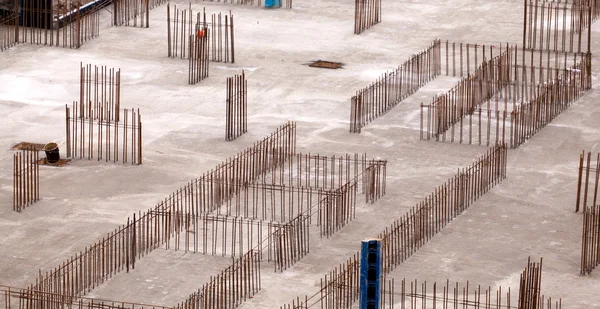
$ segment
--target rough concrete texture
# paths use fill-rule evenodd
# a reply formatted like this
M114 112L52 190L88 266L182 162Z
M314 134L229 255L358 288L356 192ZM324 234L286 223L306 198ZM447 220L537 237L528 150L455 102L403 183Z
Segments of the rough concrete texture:
M167 58L166 4L151 11L150 29L109 27L109 12L103 12L101 35L77 50L21 44L0 54L0 284L20 287L33 283L39 269L48 270L124 223L131 213L149 208L187 182L264 136L288 119L298 122L298 150L326 155L358 152L389 160L386 197L374 204L359 203L356 220L329 239L318 239L318 234L311 234L311 253L284 274L273 273L271 265L263 265L262 291L241 308L276 308L298 297L317 292L319 278L359 250L361 239L374 236L484 151L485 147L419 141L419 102L429 102L433 95L449 89L458 80L441 77L368 126L359 134L348 134L350 96L386 71L396 67L436 38L481 44L520 43L522 27L522 0L383 1L383 22L358 36L353 34L353 2L336 0L314 1L298 0L292 10L274 10L197 1L191 4L196 12L206 5L208 13L232 10L236 24L236 64L211 63L210 77L194 86L187 85L187 60ZM600 308L600 269L586 277L579 276L582 215L574 213L578 161L581 150L600 152L598 145L598 56L593 57L594 89L518 149L509 151L508 178L477 202L392 273L392 277L433 281L470 281L471 285L518 287L518 273L526 266L527 257L544 258L543 294L562 299L563 308ZM40 166L42 200L20 213L12 212L12 145L22 141L45 143L54 140L65 149L64 105L79 99L79 62L122 68L122 107L141 109L144 128L144 165L132 166L76 159L63 168ZM226 267L231 259L160 250L142 259L135 271L115 276L89 295L96 297L170 306L180 301ZM249 133L232 142L225 142L225 78L246 69L248 79ZM346 63L342 70L312 69L304 64L319 59ZM592 27L592 52L600 50L598 23Z

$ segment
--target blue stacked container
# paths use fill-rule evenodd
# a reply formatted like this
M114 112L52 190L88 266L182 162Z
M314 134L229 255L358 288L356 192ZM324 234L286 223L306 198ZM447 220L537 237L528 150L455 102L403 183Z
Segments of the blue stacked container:
M381 259L381 241L377 239L362 240L360 268L360 309L379 309L380 297Z

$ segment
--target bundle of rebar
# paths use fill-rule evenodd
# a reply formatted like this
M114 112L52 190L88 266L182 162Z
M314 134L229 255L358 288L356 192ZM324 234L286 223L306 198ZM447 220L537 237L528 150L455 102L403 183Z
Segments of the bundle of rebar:
M580 270L581 275L590 275L593 270L600 264L600 206L591 206L586 208L583 214L582 231L581 265Z
M531 258L528 258L528 264L521 274L520 279L518 309L539 309L543 308L544 301L541 292L542 268L542 258L539 263L531 262Z
M189 84L195 84L209 77L209 58L210 42L208 38L209 36L209 29L205 27L200 27L202 28L196 29L196 33L189 35L189 41L190 43L188 47L189 63L189 75L188 73Z
M381 22L381 0L355 0L355 9L354 30L354 34L359 34L363 32L376 24Z
M13 210L19 212L36 202L40 199L39 194L39 178L38 151L34 149L27 149L14 154L13 161Z
M588 207L589 206L593 207L597 205L598 191L600 183L600 152L596 156L596 163L591 162L592 157L592 153L588 152L582 151L579 162L577 190L575 208L575 212L579 212L580 210L587 211ZM590 176L593 173L594 178L590 182Z
M226 128L225 141L231 141L247 132L247 81L244 70L241 74L236 74L235 76L227 78L226 105Z
M233 16L230 10L229 14L215 13L212 14L210 20L207 17L206 9L204 8L202 13L193 14L190 3L189 9L179 10L175 4L172 10L170 4L167 5L167 22L168 54L169 57L189 58L192 53L188 53L189 45L194 43L187 39L189 35L193 34L204 27L209 29L208 33L203 33L210 42L210 61L216 62L235 63L234 35L234 25ZM194 15L196 19L194 22Z

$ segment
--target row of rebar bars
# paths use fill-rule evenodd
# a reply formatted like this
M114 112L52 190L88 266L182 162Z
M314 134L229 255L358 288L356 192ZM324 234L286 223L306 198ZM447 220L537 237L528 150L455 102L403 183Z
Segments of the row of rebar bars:
M251 250L240 258L234 259L233 264L214 277L186 299L175 306L170 307L115 301L77 297L63 294L37 290L33 287L22 289L0 286L0 295L3 295L4 309L34 309L38 308L53 309L67 308L86 309L104 309L108 308L129 309L166 309L170 308L185 309L208 309L235 308L242 302L253 296L261 289L260 274L260 262L256 253Z
M60 308L83 309L162 309L172 309L172 307L144 304L135 303L94 298L79 297L75 298L68 296L53 293L0 285L0 308L7 309L37 309L41 308L56 309Z
M326 194L325 198L319 201L318 210L318 219L317 223L320 228L320 236L328 238L345 226L352 220L355 218L356 197L358 184L356 181L351 181L332 192Z
M363 32L376 24L381 22L381 0L355 0L355 7L354 30L354 34L359 34Z
M147 212L152 215L164 217L171 226L166 228L174 230L173 241L167 240L165 244L165 249L181 250L188 252L225 256L240 257L261 243L265 235L273 234L273 230L280 225L276 222L265 222L261 220L255 220L238 217L216 215L203 213L197 214L173 205L172 209L167 209L160 212L153 210ZM262 260L262 247L257 252ZM272 254L269 249L268 256L271 261Z
M382 245L381 254L383 274L389 273L424 244L435 234L484 194L506 177L507 148L502 146L497 146L490 149L476 162L461 171L454 177L438 188L429 196L383 232L377 238L381 239ZM321 289L316 293L303 299L298 298L289 304L280 307L281 309L296 308L308 308L319 305L325 309L350 308L359 299L359 268L358 252L353 257L332 272L321 284ZM388 306L393 306L393 302L389 302Z
M519 106L513 112L511 129L512 133L511 138L511 148L516 148L530 138L547 125L581 96L591 89L591 85L587 87L588 83L587 73L591 78L591 72L588 65L584 63L580 72L569 70L564 73L563 78L552 82L538 88L538 96L534 99L527 103Z
M193 208L194 213L212 212L219 215L238 216L247 218L285 222L302 213L312 216L319 213L315 201L324 201L326 194L340 194L335 192L347 184L357 183L365 195L365 202L373 203L385 194L385 182L387 161L370 159L359 155L326 156L300 153L292 154L286 152L292 149L286 145L295 138L284 135L280 146L259 147L243 155L236 161L228 161L196 180L190 182L167 199L164 203L179 203L187 208ZM263 167L275 167L265 171ZM281 146L287 149L277 150Z
M505 289L499 286L494 290L489 286L483 290L482 285L472 286L468 280L465 284L456 283L451 285L450 280L446 280L445 285L434 282L432 284L427 282L409 281L403 279L399 288L394 288L390 289L386 292L382 292L382 298L392 297L388 308L392 309L399 305L393 301L398 301L402 309L442 308L449 309L469 309L467 308L487 309L510 308L528 309L531 307L515 307L511 300L511 288ZM562 309L562 300L560 299L553 301L551 297L545 298L542 294L538 299L538 309Z
M320 279L320 289L314 294L310 296L307 295L303 298L298 297L290 303L280 306L280 309L304 309L316 307L331 309L351 308L359 300L360 268L360 262L359 253L357 252L345 262L336 267L323 276L325 277Z
M99 30L100 16L99 12L100 8L96 7L89 9L82 13L78 2L72 1L67 2L65 14L57 16L56 22L54 19L54 14L59 13L53 10L53 1L41 0L23 0L21 11L22 21L20 29L16 30L16 35L19 42L24 43L28 42L32 44L68 47L71 48L77 48L81 47L83 43L99 35Z
M5 50L11 47L16 45L19 41L19 5L18 0L14 0L12 9L6 10L0 10L0 52ZM5 2L6 6L9 3Z
M113 7L112 16L112 26L130 26L137 27L139 18L139 27L145 28L149 28L149 11L154 8L161 5L167 1L165 0L112 0Z
M506 52L481 65L478 69L445 94L435 98L432 104L428 105L421 104L420 139L428 140L434 138L438 141L443 141L473 144L478 142L480 146L485 139L485 145L506 143L512 148L516 148L536 133L567 108L577 99L591 88L591 64L589 55L527 51L507 47ZM539 67L525 65L539 62ZM520 57L523 65L518 65ZM567 62L572 63L569 68Z
M138 27L138 18L140 19L139 24L141 28L149 28L149 14L150 6L149 0L113 0L112 21L112 26L129 26Z
M98 110L92 109L90 105L84 104L84 109L89 106L89 111L88 118L82 118L83 112L80 104L74 102L71 109L66 104L66 137L67 157L80 159L85 158L89 160L93 159L125 163L130 162L137 165L142 164L142 125L140 112L133 109L115 110L115 115L122 112L123 116L114 116L119 121L110 121L102 114L105 109L101 103Z
M287 222L300 214L312 215L316 211L313 209L317 201L324 201L326 197L335 194L330 190L325 190L320 188L302 187L293 187L282 185L274 185L258 183L253 183L246 185L239 185L232 189L232 185L228 185L233 191L230 198L222 201L222 204L213 212L222 215L249 218L255 220L266 220L280 222ZM213 186L218 187L222 187L219 181L214 181ZM209 193L200 191L199 196Z
M232 265L213 278L185 300L173 307L175 309L232 309L237 307L243 302L252 297L261 289L260 270L260 260L257 253L251 250L241 257L235 260Z
M583 214L582 229L582 242L580 272L581 275L589 275L596 266L600 264L600 206L597 204L598 190L600 182L600 152L596 157L596 162L592 163L592 153L583 151L580 155L578 174L577 190L575 208L575 212L582 210ZM590 181L590 175L594 178Z
M263 177L248 181L240 182L222 174L216 177L214 172L204 176L201 180L190 183L163 202L171 209L175 205L180 205L177 211L182 217L209 212L217 215L248 218L252 220L267 220L279 222L287 222L301 215L307 216L310 222L313 216L318 216L316 223L320 228L321 237L328 237L343 227L355 217L356 197L357 189L361 187L366 196L365 201L373 203L385 193L386 160L368 160L364 157L360 160L350 160L350 155L329 158L321 156L296 154L286 161L291 162L293 158L304 165L295 166L287 164L281 165ZM196 238L198 233L187 229L185 239ZM287 177L296 171L293 180ZM288 170L284 173L279 173L283 170Z
M15 153L13 157L13 210L19 212L36 202L40 199L39 194L39 176L38 151L34 149L30 149Z
M158 226L161 231L143 232L140 242L141 248L151 248L161 236L164 240L165 249L183 250L187 252L236 257L242 256L250 250L254 250L261 261L274 262L275 271L283 271L309 252L309 217L301 214L286 223L282 223L273 221L253 220L240 217L224 216L203 213L197 214L176 204L172 204L169 209L151 210L138 216L143 219L140 224L152 228Z
M32 289L70 295L78 295L90 290L114 274L125 269L135 268L135 261L163 243L168 248L171 237L179 237L183 230L190 228L190 216L184 216L183 201L198 200L198 196L184 189L179 191L170 198L144 214L134 215L132 220L92 247L80 253L46 276L41 276ZM215 176L210 179L228 179L233 183L246 185L270 173L278 177L262 178L266 182L288 180L287 174L277 172L278 168L285 167L286 158L291 158L295 152L295 125L288 123L262 142L257 150L249 150L224 163L210 174ZM267 245L272 253L276 271L283 271L309 252L309 216L300 215L289 222L282 224L272 234L268 232ZM362 180L367 190L375 190L370 198L376 198L385 192L384 180L371 179L376 176L380 177L385 175L385 161L372 160L366 166L366 172L356 172L348 185L355 188L361 176L365 176L366 180ZM319 165L313 163L312 167L318 166L318 170L326 174L322 169L329 166L330 177L338 177L338 184L345 177L350 177L351 166L336 170L336 165L347 162L355 165L354 171L358 165L367 159L352 161L349 156L333 159L313 155L315 162L332 162ZM221 308L228 302L236 302L235 298L208 301L210 308ZM219 199L224 200L233 197L238 190L232 190L224 186ZM268 161L260 161L262 166L250 164L243 154L249 154L257 158L264 158ZM219 279L213 279L211 284L218 286L226 283ZM256 258L260 262L260 251L265 242L265 238L259 246ZM336 181L321 181L321 186L334 185ZM180 306L195 306L189 299ZM311 170L310 160L306 160L305 170ZM196 300L204 299L197 295L192 297ZM242 233L238 239L250 236ZM264 155L262 149L272 152ZM307 179L319 178L318 172L315 176ZM176 247L182 239L177 238ZM245 172L240 170L246 165ZM216 183L214 188L221 188ZM243 281L246 276L240 276Z
M247 132L247 81L244 70L242 73L227 78L226 103L226 128L225 141L231 141Z
M503 146L496 146L489 149L478 161L463 169L441 186L437 187L432 193L384 230L378 237L382 244L382 273L389 273L424 245L447 225L492 188L506 178L507 148Z
M188 10L179 10L175 4L171 15L170 3L167 7L167 27L168 49L168 56L176 58L189 58L188 45L193 43L187 39L189 35L207 35L210 42L210 61L216 62L235 63L234 34L234 29L233 16L230 11L228 15L220 13L211 15L211 21L207 19L206 9L204 7L202 13L196 13L196 20L194 23L191 2ZM201 32L203 28L208 28L210 32L206 33Z
M523 45L526 49L531 49L581 53L590 53L591 35L591 24L599 15L597 4L591 6L584 1L568 3L567 1L524 0Z
M403 100L414 93L441 73L440 54L441 41L435 40L428 48L413 56L393 71L387 72L371 85L356 92L356 95L351 98L350 124L350 133L360 133L363 127L377 118L390 110Z
M541 292L542 268L542 258L539 263L531 262L531 258L528 258L528 264L521 274L520 278L518 309L539 309L543 308L544 301Z
M142 247L152 247L153 240L162 237L164 241L165 249L183 250L190 252L225 256L229 255L233 257L240 256L252 249L257 253L259 259L274 263L275 271L283 271L309 252L309 229L310 217L301 213L288 221L272 221L254 220L241 217L225 216L215 214L195 213L193 208L189 208L190 204L178 203L169 203L167 208L162 205L139 216L147 218L146 214L150 214L149 218L152 222L144 223L150 227L160 225L162 235L150 235L142 238ZM154 222L153 220L160 220L159 224Z
M297 154L271 173L260 179L253 185L221 187L228 192L234 192L235 199L224 200L217 212L221 214L241 216L246 216L284 222L291 219L299 214L304 214L310 217L318 215L317 225L321 227L321 237L328 237L351 221L355 217L356 195L360 187L361 192L365 194L365 203L373 203L385 194L385 182L387 161L368 159L363 155L360 159L358 154L333 157L305 154ZM313 204L314 199L319 202Z
M359 179L371 164L380 166L383 170L388 161L382 160L368 159L366 155L358 153L328 156L308 153L309 154L297 153L287 161L274 172L260 181L274 185L283 185L297 187L306 187L328 189L336 189L354 179ZM378 197L384 194L385 188L385 176L383 182L377 185Z
M84 66L82 62L80 65L80 84L79 117L89 119L96 117L100 117L106 121L119 121L120 99L120 69L110 68L103 66L99 67L95 65L93 69L91 63Z
M600 206L589 206L583 214L582 231L581 267L580 271L581 275L589 275L600 263Z
M120 272L135 268L136 260L146 255L153 250L163 245L168 247L171 239L176 233L174 221L165 216L160 216L156 214L183 207L178 198L183 192L187 192L187 187L176 192L147 212L135 214L123 225L111 232L105 237L72 256L57 267L43 273L36 280L28 289L41 292L53 293L67 297L80 296L90 291L108 279ZM287 123L279 128L269 136L218 166L210 175L221 176L226 176L242 183L249 182L274 169L277 164L283 164L285 158L295 152L295 123ZM271 150L275 148L282 149L281 159L273 159L273 156L263 155L262 150ZM240 173L241 167L247 167L245 173ZM186 199L193 199L193 195L189 195Z
M413 281L402 280L399 288L395 286L394 279L388 280L384 274L380 279L381 283L381 295L379 308L388 308L392 309L398 306L403 309L442 308L449 309L469 308L486 309L498 308L539 309L562 309L562 299L553 301L550 297L546 298L541 293L541 260L539 264L530 262L521 275L517 307L511 304L512 293L510 288L504 289L500 286L494 290L490 287L483 289L481 285L474 286L468 281L462 285L457 282L453 284L448 280L443 284ZM332 271L321 280L321 289L312 296L298 297L290 304L282 305L279 309L306 309L316 307L331 309L350 309L359 299L359 277L360 263L357 252L352 258Z
M440 57L439 61L441 65L440 75L456 77L466 77L473 74L481 68L482 64L506 52L507 47L513 52L515 68L513 66L515 77L521 70L524 77L529 75L529 79L523 77L523 80L529 80L533 83L537 80L544 80L542 72L547 68L568 68L572 61L567 55L572 56L581 56L581 53L570 53L561 51L537 50L525 49L512 44L483 45L477 44L458 42L460 43L447 41L441 42ZM539 77L535 78L535 74L539 74ZM531 74L526 74L528 69ZM540 72L536 73L537 68Z
M265 6L267 0L215 0L202 0L205 1L227 4L247 5L254 6ZM291 9L293 4L293 0L277 0L276 3L279 3L278 7L284 7L288 9Z
M580 155L578 174L577 193L575 207L575 212L581 211L586 212L588 208L588 206L593 207L597 205L598 190L600 182L600 153L597 154L595 163L593 166L591 161L592 157L592 153L588 151L587 156L584 150ZM590 182L590 175L594 172L594 177L592 182ZM593 184L593 189L589 186ZM593 197L589 195L593 193Z
M458 84L449 91L443 95L434 97L433 102L429 105L425 105L421 104L421 111L420 138L425 139L423 129L427 132L427 139L433 136L438 140L440 135L447 131L467 115L472 113L479 106L490 100L508 84L510 80L510 67L505 64L512 60L512 48L507 47L501 54L481 64L475 72L462 79ZM426 125L423 123L424 113L424 108L428 108L427 112Z
M309 238L310 234L309 217L304 215L299 215L294 219L285 224L281 224L279 228L275 230L273 234L269 238L269 246L273 246L274 251L275 253L272 259L274 261L275 271L283 272L284 271L293 265L310 252L310 243Z
M209 28L203 27L199 33L189 35L189 40L190 44L188 45L189 61L189 75L188 73L189 84L195 84L209 77L209 60L210 42L208 38L209 36Z

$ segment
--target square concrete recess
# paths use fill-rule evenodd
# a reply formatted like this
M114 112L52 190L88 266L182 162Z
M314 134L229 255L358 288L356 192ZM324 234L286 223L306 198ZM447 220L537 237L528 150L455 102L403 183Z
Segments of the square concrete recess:
M343 67L343 63L338 62L326 61L322 60L318 60L309 64L310 67L324 68L331 69L338 69Z

